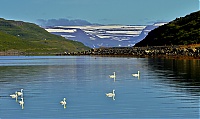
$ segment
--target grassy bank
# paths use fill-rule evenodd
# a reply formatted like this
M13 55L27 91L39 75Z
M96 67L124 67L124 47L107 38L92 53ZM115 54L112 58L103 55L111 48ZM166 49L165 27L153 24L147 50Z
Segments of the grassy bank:
M89 48L87 47L83 44L79 42L68 40L60 36L55 35L51 34L44 29L32 23L30 23L19 21L7 20L0 18L0 50L1 54L8 54L6 55L13 54L10 52L15 52L13 53L14 55L17 51L20 54L54 54L62 52L72 52L88 50Z

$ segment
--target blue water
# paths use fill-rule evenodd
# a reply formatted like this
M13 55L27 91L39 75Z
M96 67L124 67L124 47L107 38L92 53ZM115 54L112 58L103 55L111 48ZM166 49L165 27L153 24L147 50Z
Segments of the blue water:
M184 60L162 59L140 58L110 57L71 56L0 56L0 119L17 118L193 118L198 119L200 111L199 109L200 105L200 60ZM8 96L16 91L19 91L23 87L24 108L22 108L16 100ZM105 94L111 92L115 88L115 100L106 96ZM60 102L65 97L67 101L66 109ZM131 76L133 73L137 73L138 69L141 73L139 78ZM116 71L116 79L111 79L108 77ZM18 101L21 100L19 96Z

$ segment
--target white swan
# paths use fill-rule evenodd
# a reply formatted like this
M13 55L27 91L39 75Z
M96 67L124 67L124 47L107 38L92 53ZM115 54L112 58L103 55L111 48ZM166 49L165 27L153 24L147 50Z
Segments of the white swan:
M20 102L19 100L19 103L23 110L24 108L24 101L22 97Z
M65 105L66 105L66 98L64 98L61 102L60 100L60 104Z
M109 97L113 97L113 100L116 100L114 99L115 95L115 91L114 89L112 93L106 93L106 96Z
M66 107L66 98L64 98L61 102L60 100L60 105L61 103L64 107L65 109Z
M11 96L10 94L11 98L17 98L18 96L16 91L15 94L11 94Z
M22 97L20 102L19 100L19 104L23 106L24 105L24 101Z
M23 89L21 89L21 92L17 92L18 97L19 96L23 96Z
M109 77L114 79L115 81L116 75L114 71L113 74L114 75L109 75Z
M17 103L18 96L16 91L15 94L11 94L11 96L10 94L11 98L15 98Z
M137 74L132 74L132 76L137 77L139 78L140 76L140 72L139 70Z

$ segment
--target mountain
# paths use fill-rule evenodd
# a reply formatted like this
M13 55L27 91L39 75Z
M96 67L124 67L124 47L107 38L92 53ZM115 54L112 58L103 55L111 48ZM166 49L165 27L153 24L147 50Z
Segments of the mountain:
M197 11L185 16L185 17L176 18L176 19L170 22L155 29L150 32L149 33L144 39L135 45L136 47L145 46L155 46L174 45L182 45L195 44L200 43L200 11Z
M146 25L148 26L140 25L106 25L78 26L56 26L46 27L46 30L51 33L54 34L59 35L72 40L81 42L85 45L89 47L95 48L104 47L129 47L133 46L138 42L145 38L148 33L155 28L166 23L162 22L164 23L159 22L161 23L156 23L152 25Z
M68 51L71 52L83 50L85 50L89 48L85 46L82 43L69 40L66 39L60 36L55 35L51 34L44 29L32 23L22 22L23 21L6 20L2 18L0 18L0 52L5 51L15 50L16 51L23 52L28 53L26 52L33 53L43 53L41 52L50 53L55 53Z
M99 25L97 24L91 23L85 20L78 19L72 20L62 18L60 19L47 19L49 20L42 19L38 19L37 22L39 25L44 27L49 26L79 26L94 25Z
M157 22L152 25L148 25L143 29L141 33L138 37L138 42L139 42L145 38L148 34L148 33L158 27L163 25L167 23L168 22Z

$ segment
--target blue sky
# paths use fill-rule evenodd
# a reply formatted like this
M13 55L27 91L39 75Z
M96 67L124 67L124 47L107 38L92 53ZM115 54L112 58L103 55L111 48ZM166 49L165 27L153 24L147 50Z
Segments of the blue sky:
M20 20L35 23L39 19L57 19L61 18L74 19L79 19L86 20L92 23L109 24L121 24L128 25L149 24L156 21L169 21L174 19L178 17L184 16L192 12L199 10L199 0L0 0L0 17L7 19Z

